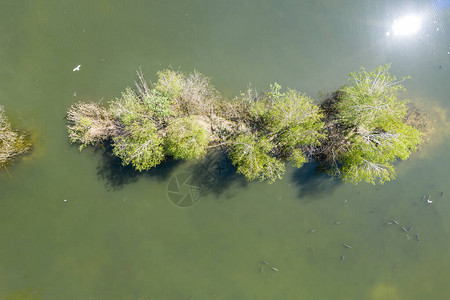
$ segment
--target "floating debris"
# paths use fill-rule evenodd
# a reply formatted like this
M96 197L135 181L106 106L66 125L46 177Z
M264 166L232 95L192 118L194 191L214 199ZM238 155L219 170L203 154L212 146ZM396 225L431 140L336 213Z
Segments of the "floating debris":
M352 247L349 245L344 243L343 245L347 248L351 249Z

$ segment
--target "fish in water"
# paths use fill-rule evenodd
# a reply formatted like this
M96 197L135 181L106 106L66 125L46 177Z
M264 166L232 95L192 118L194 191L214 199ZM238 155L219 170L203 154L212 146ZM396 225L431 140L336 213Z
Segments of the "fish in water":
M336 221L335 224L335 225L339 225L344 223L340 221Z
M431 195L428 195L427 199L426 200L427 203L430 204L434 201L431 200Z
M81 70L80 69L81 65L76 66L73 70L73 72Z
M397 225L399 225L399 222L395 221L397 220L392 220L393 223Z
M441 192L440 196L442 199L443 196L443 192Z
M340 259L341 262L343 262L345 258L345 256L343 254Z
M352 247L349 245L344 243L343 245L347 248L351 249Z
M416 240L419 241L419 235L420 234L416 233Z
M261 273L263 271L264 267L261 267L259 272Z
M271 267L272 270L278 272L279 270L277 268L273 267Z
M401 228L404 232L408 232L408 231L405 227L401 227Z
M317 230L316 229L313 229L309 230L309 233L313 233Z
M413 226L412 226L408 228L408 232L410 232L413 228Z
M268 262L264 261L261 261L262 264L268 265Z
M389 225L395 224L391 221L384 224Z

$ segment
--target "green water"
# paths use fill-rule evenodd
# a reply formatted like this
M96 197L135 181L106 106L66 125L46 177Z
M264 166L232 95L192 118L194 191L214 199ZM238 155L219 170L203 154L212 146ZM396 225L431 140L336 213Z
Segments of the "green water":
M450 48L449 8L436 9L417 1L266 1L212 1L202 0L180 1L66 1L14 1L2 0L0 13L0 100L14 124L32 131L36 144L33 153L0 175L0 299L36 298L41 299L447 299L450 289L450 168L448 131L438 142L427 145L409 160L397 165L398 180L381 186L343 184L315 173L311 164L300 171L290 168L284 179L272 185L257 183L246 184L241 177L233 176L229 164L215 157L196 162L170 163L144 174L137 174L128 168L122 168L101 151L88 149L80 153L67 142L64 117L68 106L77 101L108 100L118 96L125 87L133 84L136 69L140 68L152 80L156 71L169 66L188 72L196 69L210 77L219 91L230 97L245 89L249 81L260 91L273 81L305 92L314 97L321 91L330 91L346 83L348 73L364 66L369 69L391 61L393 74L413 76L406 84L408 98L427 106L437 105L449 110ZM408 12L423 14L422 30L410 38L386 35L394 19ZM411 232L407 234L397 225L384 225L394 219ZM426 205L421 198L430 193L433 204ZM173 195L186 194L191 204ZM182 184L186 178L194 188ZM71 71L81 63L80 72Z

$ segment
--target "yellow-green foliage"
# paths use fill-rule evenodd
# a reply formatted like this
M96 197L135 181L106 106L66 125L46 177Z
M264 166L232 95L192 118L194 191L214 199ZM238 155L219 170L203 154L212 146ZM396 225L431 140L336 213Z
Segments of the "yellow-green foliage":
M124 165L128 165L131 164L136 170L140 171L147 170L161 163L164 159L163 139L158 134L155 126L151 121L147 120L146 122L142 122L134 121L126 125L123 133L113 138L113 154L121 158Z
M231 140L232 148L230 158L240 173L248 179L262 179L272 182L279 178L284 171L284 159L287 159L299 168L307 161L307 155L303 148L318 145L323 136L321 132L323 115L319 111L319 107L313 104L313 100L298 92L290 89L283 93L279 84L274 83L265 94L258 94L251 89L246 93L241 93L241 101L247 105L248 111L247 125L251 132L256 133L252 138L239 135L235 141Z
M31 149L31 142L27 134L18 131L14 131L11 126L4 112L3 106L0 106L0 167L4 167L9 164L10 164L20 155L29 152Z
M154 86L154 90L160 94L170 99L174 99L178 98L182 95L185 85L185 81L184 74L178 71L168 70L170 69L167 69L157 72L158 79Z
M122 94L122 97L116 99L110 103L110 112L114 118L124 126L130 125L135 122L139 122L143 119L147 119L153 117L153 113L140 96L135 93L132 89L128 87Z
M242 174L249 180L257 180L266 181L272 184L275 180L280 179L285 172L285 167L284 163L274 157L270 151L275 147L267 138L248 134L241 134L234 140L229 152L229 156L238 173Z
M167 131L165 144L167 153L177 159L196 159L202 157L206 152L205 146L206 148L210 141L210 135L201 123L193 116L175 120L172 124L168 126Z
M363 68L362 72L350 74L352 85L341 89L342 96L338 103L338 120L346 124L350 129L348 136L348 148L340 154L341 174L345 180L356 183L362 180L374 184L377 180L381 183L395 178L395 170L391 163L398 159L407 159L420 142L420 132L411 126L404 123L406 112L405 101L397 98L400 91L404 90L395 77L389 74L390 65L384 65L371 72L366 72Z
M138 72L137 92L128 88L105 109L96 104L77 103L72 106L68 114L70 140L81 144L80 148L90 145L98 145L107 141L111 142L114 154L122 159L124 165L130 164L139 171L146 170L161 163L169 156L178 159L193 159L202 157L209 147L222 146L229 156L238 173L242 174L249 180L263 180L271 183L283 176L286 160L299 168L313 156L330 164L335 175L356 183L362 180L373 183L386 181L396 177L392 162L398 159L407 159L420 141L419 131L403 122L406 113L405 102L396 98L403 88L395 78L389 74L389 64L370 72L350 73L352 84L341 89L322 112L312 99L297 91L290 89L283 91L280 85L274 82L266 93L258 93L252 88L231 101L224 101L211 84L209 79L196 71L188 75L172 70L164 70L157 73L158 80L149 87L143 77L142 73Z

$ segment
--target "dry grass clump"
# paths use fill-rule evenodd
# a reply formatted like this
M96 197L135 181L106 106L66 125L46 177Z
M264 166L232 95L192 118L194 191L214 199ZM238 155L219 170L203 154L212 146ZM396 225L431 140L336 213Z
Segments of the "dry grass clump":
M67 114L69 139L73 143L80 143L80 150L89 145L99 146L117 134L120 130L120 126L112 117L108 110L96 103L89 103L79 102L72 105Z
M31 150L31 143L29 139L28 135L22 132L13 130L4 112L4 108L0 105L0 167L6 167L6 165L10 164L20 155L27 153Z

